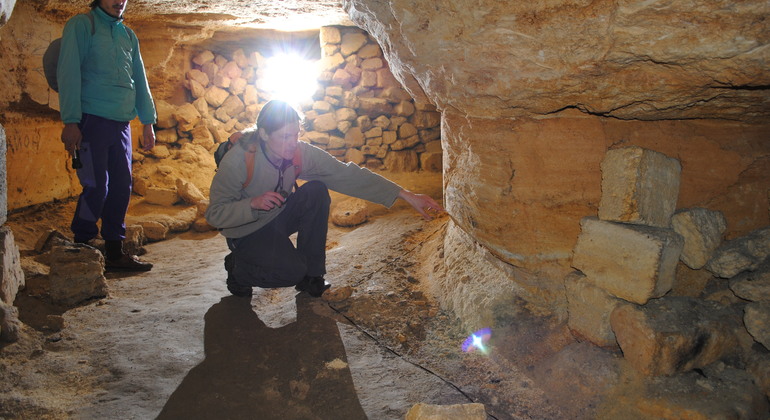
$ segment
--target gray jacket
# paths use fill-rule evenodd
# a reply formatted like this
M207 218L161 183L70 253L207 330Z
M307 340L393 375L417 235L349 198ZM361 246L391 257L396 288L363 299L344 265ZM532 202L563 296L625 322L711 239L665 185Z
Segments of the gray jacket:
M279 181L279 172L266 158L259 146L255 154L253 176L248 186L244 190L243 185L247 177L245 147L239 143L223 157L210 189L210 202L205 217L209 224L220 229L224 237L237 238L243 237L263 227L283 211L284 207L277 207L268 211L252 209L250 205L251 199L269 191L274 191ZM329 189L390 207L396 200L402 188L383 177L353 163L343 163L323 150L300 140L299 145L302 163L299 178L303 180L318 180L324 183ZM295 181L295 166L290 166L284 170L282 189L289 192Z

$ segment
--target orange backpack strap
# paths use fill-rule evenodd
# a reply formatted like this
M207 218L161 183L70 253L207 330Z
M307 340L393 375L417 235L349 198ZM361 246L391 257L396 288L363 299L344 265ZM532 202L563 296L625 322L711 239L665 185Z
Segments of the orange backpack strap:
M257 148L256 144L251 144L245 154L245 158L247 173L247 177L244 183L242 188L245 189L250 183L253 177L254 169L255 156Z
M295 183L298 178L301 172L302 166L302 159L301 148L298 146L295 151L294 156L292 162L293 165L295 170Z

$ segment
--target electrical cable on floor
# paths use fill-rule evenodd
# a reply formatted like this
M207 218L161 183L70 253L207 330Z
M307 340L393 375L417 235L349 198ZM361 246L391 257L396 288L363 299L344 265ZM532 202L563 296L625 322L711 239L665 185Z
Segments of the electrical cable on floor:
M329 308L348 321L353 326L362 333L368 337L380 347L404 361L415 367L424 371L440 380L453 388L462 395L470 402L475 403L473 398L456 385L430 369L411 361L401 354L385 344L370 333L360 326L352 319L333 306L330 302L326 302ZM411 254L419 246L416 246L402 255L394 258L389 264L385 264L367 275L360 281L352 286L356 287L372 278L372 276L393 263L399 261L403 256ZM440 231L440 229L438 229L430 234L423 243ZM495 420L499 420L496 417L488 413L485 407L487 417Z
M388 346L361 327L352 319L338 310L338 309L327 303L328 306L339 315L346 319L349 323L362 333L368 337L380 347L404 361L415 367L424 371L440 380L453 388L466 398L469 402L476 403L473 398L456 385L430 369L410 360L403 355ZM498 418L486 412L488 418L498 420Z

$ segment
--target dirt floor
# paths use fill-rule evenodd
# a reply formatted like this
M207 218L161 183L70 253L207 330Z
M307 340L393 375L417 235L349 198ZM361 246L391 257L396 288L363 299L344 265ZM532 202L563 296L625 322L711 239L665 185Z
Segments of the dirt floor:
M165 241L148 244L142 258L155 264L151 272L129 275L108 274L109 296L74 308L58 307L47 302L45 277L31 278L15 302L26 325L20 341L0 348L0 419L101 419L108 418L141 419L243 418L260 419L399 419L416 403L442 404L483 403L490 419L592 418L598 403L597 390L617 380L617 372L607 368L618 355L575 342L563 324L552 325L546 318L517 319L499 330L487 353L463 353L461 346L470 332L461 330L459 321L439 308L434 299L421 291L418 250L443 233L447 216L426 223L402 201L391 210L372 206L370 221L355 228L329 227L327 278L334 288L320 300L290 289L256 290L252 299L231 297L225 287L222 261L228 250L219 234L185 232ZM23 256L30 255L40 234L53 226L66 234L73 203L54 203L8 216ZM403 186L441 198L441 177L435 174L391 175ZM148 211L136 197L130 213Z

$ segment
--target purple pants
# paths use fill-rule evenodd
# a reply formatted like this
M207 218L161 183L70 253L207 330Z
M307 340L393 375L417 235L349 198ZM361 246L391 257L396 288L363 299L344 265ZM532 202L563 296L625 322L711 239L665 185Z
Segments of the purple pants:
M119 122L84 113L79 127L83 136L80 148L80 157L83 167L76 171L83 190L79 198L71 226L75 242L85 242L96 237L99 232L97 223L101 218L101 237L107 241L122 241L125 237L125 218L130 198L132 186L132 153L130 122Z
M331 200L326 185L319 181L310 181L299 187L284 203L285 208L276 218L260 229L242 238L227 238L228 247L233 251L234 262L233 273L238 283L247 286L270 288L294 286L306 276L321 276L325 275L326 242L328 227L329 208ZM298 232L296 248L288 236Z

